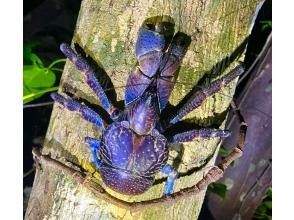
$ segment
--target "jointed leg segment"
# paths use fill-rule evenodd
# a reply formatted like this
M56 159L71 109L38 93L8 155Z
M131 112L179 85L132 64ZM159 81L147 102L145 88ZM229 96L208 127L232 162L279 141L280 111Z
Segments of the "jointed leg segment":
M84 119L96 125L101 129L104 130L104 126L103 121L99 115L97 113L86 106L82 105L79 103L71 99L67 99L61 95L56 93L52 93L51 95L52 99L65 107L69 110L71 111L75 111L79 112Z
M86 142L89 146L91 150L93 159L96 166L98 168L100 167L101 163L100 159L97 156L97 154L100 148L100 141L96 139L88 137L86 137L85 140Z
M175 181L177 178L177 172L171 165L167 164L162 168L161 173L162 171L162 173L167 175L168 176L167 181L165 186L164 195L170 195L173 191Z
M203 129L196 129L181 133L179 133L171 137L169 140L170 143L187 142L192 141L198 138L204 139L215 138L213 137L224 138L230 136L231 132L226 130L214 129L205 128Z
M208 86L196 92L188 101L178 112L176 116L168 123L173 124L174 124L181 120L183 117L193 110L200 106L206 98L216 93L217 92L233 80L242 74L244 71L243 67L240 65L235 68L229 73L222 77L214 81Z
M101 103L104 109L111 115L114 110L114 108L109 101L104 91L94 74L94 70L92 69L88 63L82 56L78 55L72 50L68 44L63 43L60 46L61 51L75 64L76 68L82 72L88 85L95 93L97 97Z

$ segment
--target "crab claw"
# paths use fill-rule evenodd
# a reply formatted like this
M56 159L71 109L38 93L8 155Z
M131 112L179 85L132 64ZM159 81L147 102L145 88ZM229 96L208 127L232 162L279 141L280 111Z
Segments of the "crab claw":
M157 29L152 30L149 26L140 28L138 35L135 52L135 54L138 59L142 56L151 52L156 51L161 51L164 49L166 44L164 35L160 34L157 30Z

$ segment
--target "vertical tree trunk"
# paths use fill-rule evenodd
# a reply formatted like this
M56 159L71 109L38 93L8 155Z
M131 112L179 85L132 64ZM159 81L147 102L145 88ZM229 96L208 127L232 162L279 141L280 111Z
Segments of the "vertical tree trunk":
M229 65L228 70L235 66L237 61L236 56L242 54L242 46L248 34L252 19L259 1L255 0L240 1L236 0L204 1L199 0L191 1L153 1L149 0L133 1L106 1L84 0L81 6L73 41L78 43L88 55L92 57L105 71L111 79L116 90L117 99L122 100L124 96L124 86L130 70L137 63L134 54L134 47L138 30L146 18L161 16L165 19L172 19L175 24L175 32L180 31L191 37L192 41L180 69L175 87L170 99L171 104L175 105L189 92L192 86L214 69L213 67L222 68ZM74 181L74 177L65 173L54 167L40 165L42 169L37 169L34 184L25 218L30 219L153 219L197 219L204 197L204 191L196 196L182 199L175 203L131 212L97 197L83 185ZM98 184L103 186L100 175L95 170L90 153L83 140L85 136L99 137L102 132L72 112L55 105L52 114L42 153L47 154L65 164L69 161L77 166L82 167L85 172L94 174L90 178L96 180ZM184 144L170 152L169 163L179 163L177 168L180 174L175 186L175 192L194 185L203 177L206 167L213 166L220 142L219 138L205 141L197 141ZM235 90L236 79L229 86L210 98L198 109L190 113L185 119L190 122L194 122L202 126L223 126L228 107ZM98 105L92 92L84 82L81 75L70 62L66 63L62 79L61 87L74 91L75 95ZM106 188L107 192L113 196L122 200L130 202L151 200L162 196L164 184L164 178L159 174L153 187L144 194L137 196L127 196L116 193ZM211 75L207 83L219 76Z

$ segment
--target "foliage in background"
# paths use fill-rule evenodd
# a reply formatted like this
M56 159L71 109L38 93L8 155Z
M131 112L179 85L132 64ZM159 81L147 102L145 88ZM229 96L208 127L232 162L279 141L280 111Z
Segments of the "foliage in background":
M264 21L260 21L261 25L262 25L261 28L262 31L267 30L265 29L270 29L271 31L272 27L272 21L270 20L266 20Z
M64 63L66 59L58 59L54 61L47 67L44 66L44 64L37 54L33 53L32 48L38 44L33 44L27 43L29 44L24 44L23 53L23 103L25 104L34 100L40 97L48 92L56 91L58 88L58 86L54 86L56 82L56 72L62 72L62 69L56 68L54 66L59 63Z
M254 215L254 218L252 219L265 220L271 220L272 218L272 188L270 188L267 192L265 197L260 205L257 209Z
M225 199L226 193L228 190L226 185L221 183L215 182L216 183L212 183L208 186L208 190L213 193L217 194L219 196L223 199ZM225 157L230 153L229 150L228 150L223 146L221 146L218 153L223 157Z
M215 182L216 183L211 183L208 187L208 189L209 191L214 193L221 197L223 199L225 199L226 194L227 190L227 186L226 185L221 183Z

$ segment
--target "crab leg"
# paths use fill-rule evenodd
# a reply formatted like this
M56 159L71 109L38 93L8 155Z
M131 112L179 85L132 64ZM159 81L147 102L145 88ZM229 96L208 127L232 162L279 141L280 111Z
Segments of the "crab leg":
M89 146L91 150L93 159L96 166L98 169L101 165L101 162L99 158L97 156L97 151L99 151L100 147L100 140L94 139L95 138L86 137L85 140L86 142Z
M213 137L224 138L230 136L231 132L226 130L213 129L209 129L205 128L203 129L196 129L181 133L179 133L171 137L169 140L170 143L187 142L192 141L198 138L204 139L215 138Z
M96 125L101 129L103 130L105 129L103 120L101 118L96 112L92 110L88 107L77 102L71 99L67 99L61 95L60 95L56 93L52 93L51 95L52 99L65 107L69 110L71 111L75 111L79 112L84 119Z
M193 95L184 106L180 109L175 117L170 120L170 124L174 124L181 120L183 117L201 105L206 98L214 94L220 90L236 78L241 75L244 71L243 67L240 65L224 76L218 79L213 82L208 86L194 93Z
M177 172L171 165L167 164L161 169L161 171L162 173L168 175L167 181L165 186L164 195L170 195L173 191L175 181L177 177Z
M73 62L78 70L82 72L88 85L94 92L101 103L104 109L111 115L114 110L114 108L109 101L102 87L98 81L94 74L94 71L90 66L86 60L81 56L76 54L67 43L63 43L60 45L60 49L65 55L69 59Z

